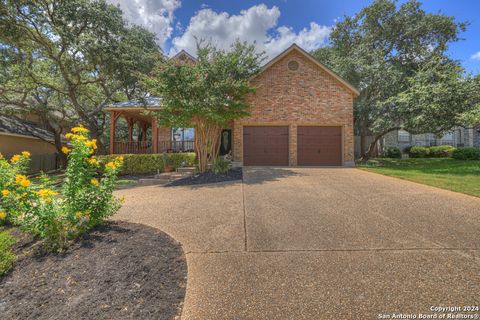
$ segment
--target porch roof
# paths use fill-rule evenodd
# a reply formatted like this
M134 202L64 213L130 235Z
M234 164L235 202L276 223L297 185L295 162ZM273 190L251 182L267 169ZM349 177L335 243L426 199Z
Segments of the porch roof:
M152 110L159 109L161 104L161 97L152 96L139 100L130 100L121 102L117 102L109 105L104 110L111 111L130 110L134 109L139 110L144 109L148 110Z

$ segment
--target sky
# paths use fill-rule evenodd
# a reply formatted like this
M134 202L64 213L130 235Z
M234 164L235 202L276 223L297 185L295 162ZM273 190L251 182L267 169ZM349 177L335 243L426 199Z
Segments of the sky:
M367 0L267 0L263 1L241 0L106 0L120 6L127 21L143 26L155 33L165 54L171 56L184 49L194 55L195 49L195 37L215 43L217 47L228 48L235 39L254 42L260 51L264 51L272 58L295 42L308 51L327 45L329 33L336 21L346 15L350 17L372 2ZM458 22L470 22L466 32L460 35L463 40L451 45L449 51L450 57L461 61L468 73L480 74L480 0L423 0L423 9L429 12L454 16Z

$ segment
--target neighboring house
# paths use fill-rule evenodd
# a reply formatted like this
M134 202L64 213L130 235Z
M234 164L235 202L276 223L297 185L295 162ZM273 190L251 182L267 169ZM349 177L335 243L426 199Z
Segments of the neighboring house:
M58 159L56 149L53 144L54 138L52 133L42 128L35 118L31 116L24 119L14 116L0 116L0 153L7 159L15 154L19 154L23 151L27 151L31 153L31 165L30 172L47 171L53 170L58 168Z
M327 166L354 165L353 100L359 94L358 90L320 63L308 53L294 44L262 67L261 72L250 81L257 90L248 99L251 107L249 116L235 121L221 132L221 154L232 153L235 162L240 165L272 165ZM158 127L152 117L144 115L144 111L159 109L162 99L152 97L143 103L132 101L113 104L106 109L111 114L110 135L110 153L157 153L167 151L178 151L193 150L194 142L192 138L185 139L185 132L192 132L187 128L182 130ZM124 117L128 125L128 137L123 140L118 138L116 132L117 120ZM173 58L193 63L195 58L183 51Z
M457 147L480 147L480 127L471 128L466 128L458 127L438 138L435 134L428 133L426 134L411 134L404 130L393 131L385 135L383 142L384 147L398 147L402 150L410 146L428 146L449 145Z

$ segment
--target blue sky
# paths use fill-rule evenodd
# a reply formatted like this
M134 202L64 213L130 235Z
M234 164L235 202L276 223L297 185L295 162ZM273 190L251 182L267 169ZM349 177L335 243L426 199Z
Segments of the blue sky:
M227 47L236 38L248 41L256 41L258 47L272 57L280 52L294 42L309 50L325 45L328 41L329 31L335 20L345 15L353 15L372 1L364 0L336 0L332 1L298 0L259 1L247 0L238 1L214 0L107 0L110 2L119 4L126 19L134 23L143 25L157 34L160 43L166 53L171 55L182 49L192 52L195 47L194 37L206 38L221 47ZM457 21L469 21L470 25L465 33L460 36L465 39L450 46L449 52L454 59L460 60L468 72L480 73L480 0L429 0L423 2L423 8L429 12L439 12L456 17Z

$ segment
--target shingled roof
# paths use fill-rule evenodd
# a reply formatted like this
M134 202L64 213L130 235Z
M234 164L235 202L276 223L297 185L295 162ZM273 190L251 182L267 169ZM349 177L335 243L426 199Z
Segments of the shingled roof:
M137 108L154 109L160 107L161 99L160 97L151 96L146 98L142 100L132 100L121 102L113 103L109 105L104 109L107 110L113 110L132 109Z
M14 116L0 116L0 134L15 135L37 138L48 141L53 141L54 137L52 133L40 127L36 124L32 122L26 121Z

